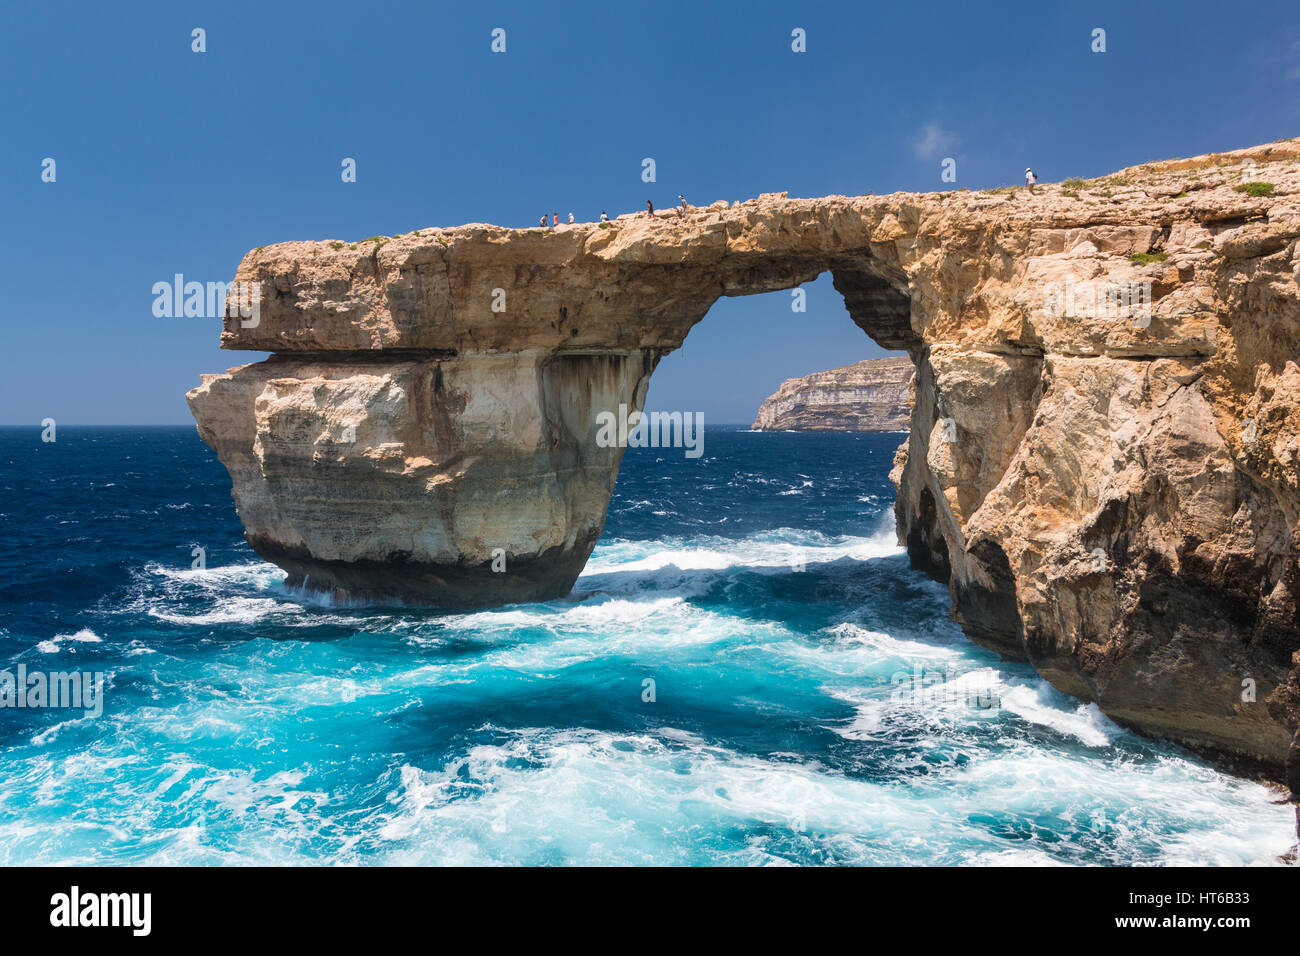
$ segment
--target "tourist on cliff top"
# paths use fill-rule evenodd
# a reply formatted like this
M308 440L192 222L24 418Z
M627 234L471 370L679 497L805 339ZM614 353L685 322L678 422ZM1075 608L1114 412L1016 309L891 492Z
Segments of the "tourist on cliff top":
M609 219L605 210L601 210L600 221L602 222L608 222Z
M575 220L574 214L571 211L568 215L568 224L574 224Z
M680 208L679 215L685 216L684 215L688 208L688 205L683 195L679 194L677 198L678 198L680 204Z
M540 218L539 223L542 228L547 228L547 219L544 213Z
M1028 190L1031 195L1034 193L1034 184L1036 183L1037 179L1031 168L1027 167L1025 171L1025 180Z
M559 222L558 216L558 212L553 212L552 217L552 226L558 226Z
M649 200L647 200L648 215L653 217L654 213L654 208L652 202Z

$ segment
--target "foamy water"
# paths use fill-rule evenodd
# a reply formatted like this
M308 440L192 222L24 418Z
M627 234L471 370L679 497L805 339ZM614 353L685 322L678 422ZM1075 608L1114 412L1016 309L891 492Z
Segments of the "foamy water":
M911 571L891 532L883 440L876 470L847 468L862 452L842 436L776 474L728 457L725 441L711 432L699 475L648 457L627 464L604 537L571 595L559 601L456 614L392 607L335 607L285 591L282 573L239 546L219 485L140 501L152 511L191 500L210 526L185 525L140 546L84 592L29 611L3 635L12 662L108 672L104 715L6 712L0 803L0 863L924 864L1271 864L1294 843L1295 813L1266 788L1222 774L1182 751L1128 734L1091 706L1056 693L1030 670L972 646L949 619L947 589ZM194 538L221 543L205 572L188 567ZM731 441L793 443L801 436L743 435Z

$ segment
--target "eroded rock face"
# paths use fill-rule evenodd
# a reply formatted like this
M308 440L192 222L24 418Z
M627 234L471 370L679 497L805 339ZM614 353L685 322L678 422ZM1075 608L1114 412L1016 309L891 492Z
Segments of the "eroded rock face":
M853 320L885 348L907 350L917 369L909 435L896 460L898 531L914 562L950 585L956 615L973 640L1031 663L1052 683L1132 727L1282 776L1289 752L1297 776L1300 514L1300 141L1140 167L1069 189L1043 184L1032 197L1021 191L760 200L544 231L473 225L363 243L293 242L246 255L236 278L261 283L260 316L254 328L228 318L222 346L275 351L275 358L208 378L188 396L202 434L229 469L250 543L301 581L346 593L463 606L559 596L569 589L600 532L622 450L597 443L598 413L639 407L657 359L677 346L718 297L787 289L830 270ZM1271 196L1236 189L1244 180L1273 184ZM505 554L506 571L492 571L493 554Z
M204 440L217 449L232 477L235 502L252 548L289 572L288 584L348 597L395 599L458 608L554 598L568 592L599 537L623 449L591 442L587 424L603 408L641 405L655 359L647 353L558 355L540 352L457 357L406 352L285 354L220 375L210 375L188 396Z
M862 361L851 365L786 380L775 393L763 402L752 425L753 430L840 431L906 431L910 417L911 397L910 387L915 368L910 359L889 357Z

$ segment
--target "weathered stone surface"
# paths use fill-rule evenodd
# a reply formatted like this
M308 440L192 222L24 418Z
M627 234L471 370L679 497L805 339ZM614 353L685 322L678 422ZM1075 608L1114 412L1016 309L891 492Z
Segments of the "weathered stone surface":
M188 396L204 440L217 449L232 477L235 502L252 548L289 572L288 584L348 597L398 599L457 608L553 598L568 592L600 535L623 448L597 446L587 428L600 409L642 403L654 360L642 354L555 355L541 352L460 357L372 353L288 353L220 375L209 375Z
M911 397L910 385L916 368L910 359L889 357L862 361L851 365L786 380L775 393L763 402L752 425L753 430L840 431L906 431L910 417Z
M202 434L231 470L237 505L253 546L296 576L347 593L466 605L553 596L568 589L600 531L621 450L597 447L597 413L642 402L650 372L718 298L789 288L830 270L853 320L885 348L906 350L916 366L915 401L895 471L899 533L914 561L950 585L956 615L973 640L1031 662L1050 682L1133 727L1281 775L1300 717L1295 651L1300 650L1300 247L1300 140L1235 152L1135 167L1103 180L1024 191L760 200L541 231L474 225L360 243L290 242L249 253L236 278L262 283L256 326L226 321L224 347L275 351L276 358L211 378L188 396ZM1244 179L1274 184L1271 196L1236 190ZM507 572L490 570L495 548L507 554ZM351 423L356 441L337 437Z

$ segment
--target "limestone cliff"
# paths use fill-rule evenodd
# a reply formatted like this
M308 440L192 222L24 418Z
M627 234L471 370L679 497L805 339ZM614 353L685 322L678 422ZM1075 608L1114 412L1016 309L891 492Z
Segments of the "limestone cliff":
M472 225L360 242L289 242L248 253L236 278L259 284L257 317L225 320L224 347L274 351L274 358L207 378L188 396L202 436L226 464L251 546L304 583L362 595L468 605L565 594L599 535L622 451L596 443L596 411L641 403L657 359L676 347L717 298L791 288L829 270L854 322L886 349L906 350L917 368L909 435L896 461L898 533L915 563L950 586L956 615L974 641L1032 663L1051 683L1139 730L1281 773L1300 718L1300 248L1300 140L1229 153L1135 167L1102 179L1021 190L792 199L773 193L748 202L544 230ZM1300 790L1300 751L1293 750L1289 772Z
M842 431L905 431L908 426L911 402L910 387L915 367L910 359L893 357L867 360L843 367L786 380L775 393L763 402L752 425L753 430Z

